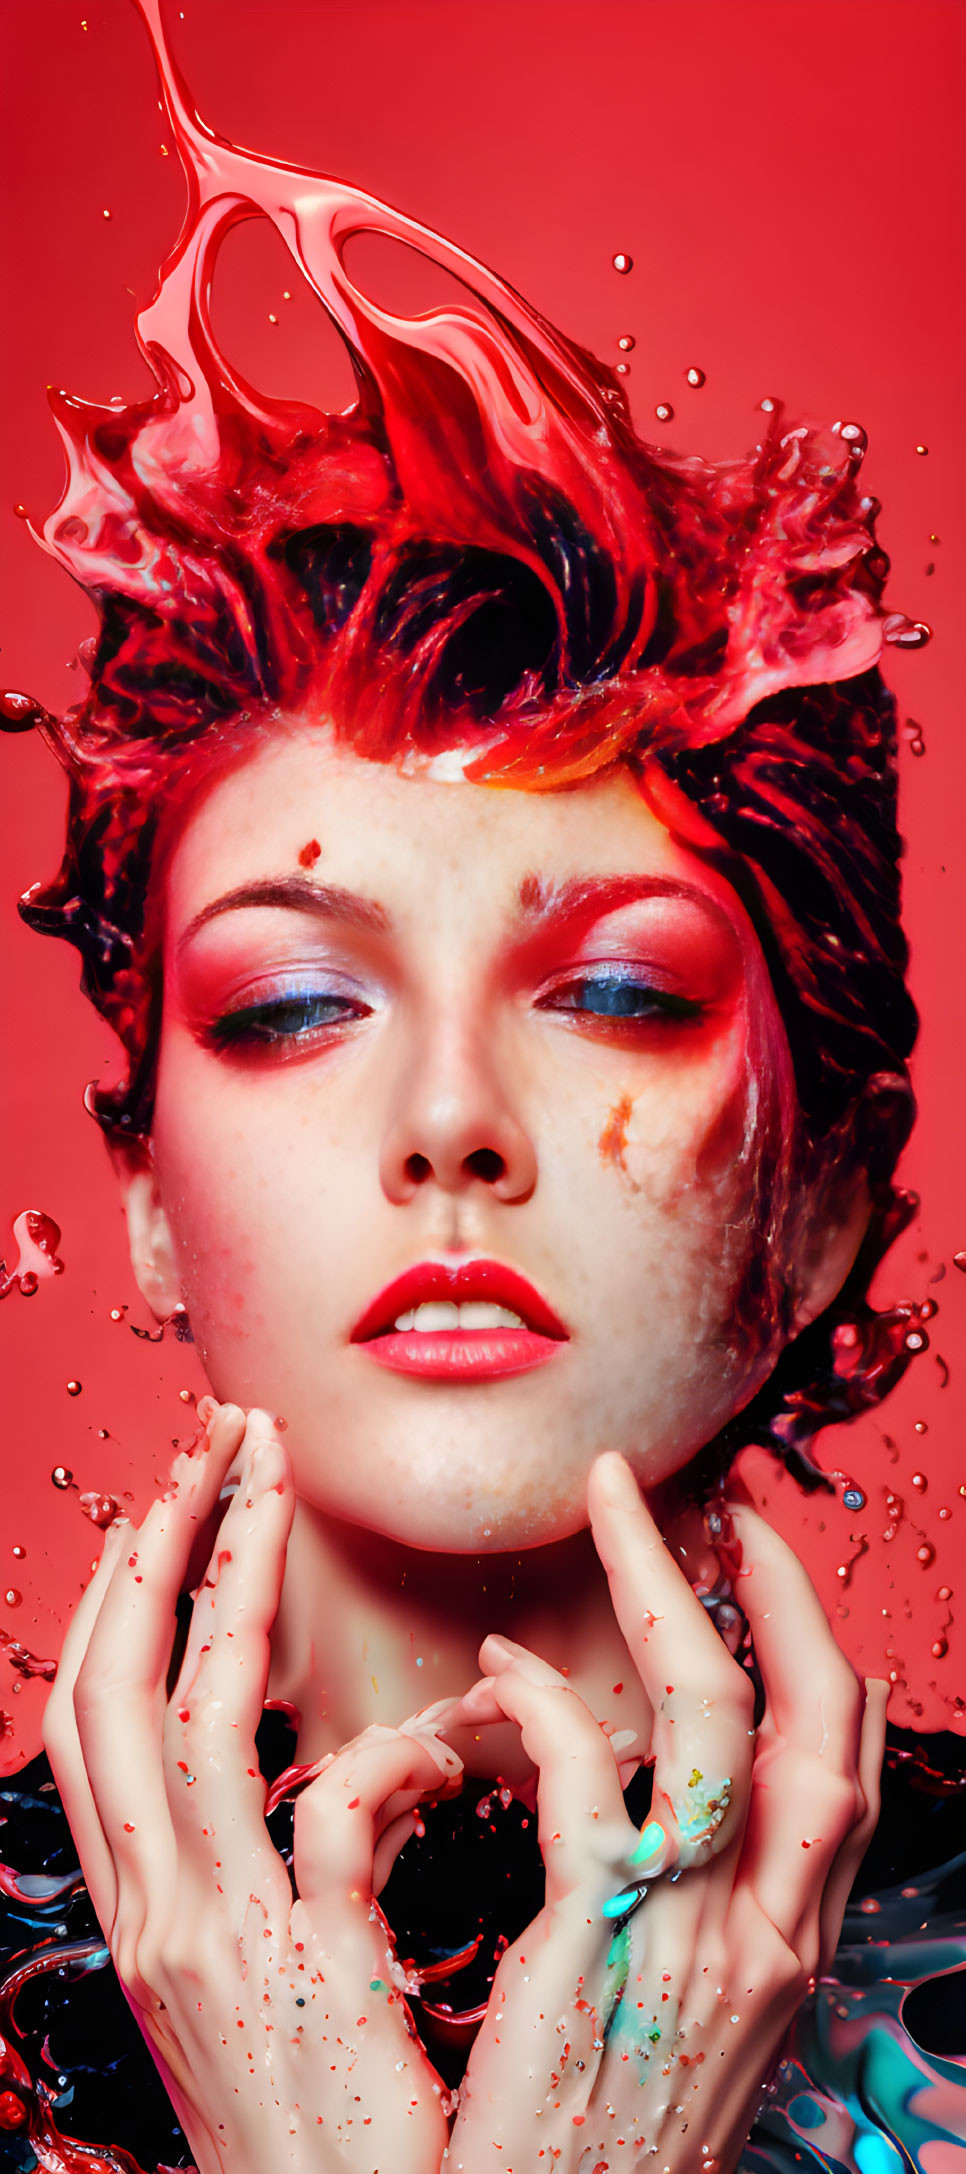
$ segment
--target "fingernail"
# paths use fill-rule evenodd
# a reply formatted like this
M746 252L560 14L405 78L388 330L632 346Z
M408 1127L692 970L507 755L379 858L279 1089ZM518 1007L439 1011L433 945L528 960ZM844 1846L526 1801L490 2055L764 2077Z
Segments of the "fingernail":
M469 1689L458 1702L462 1718L469 1721L490 1716L494 1697L492 1676L484 1676Z
M654 1876L665 1867L670 1851L670 1838L661 1823L652 1819L643 1827L638 1841L628 1858L628 1862L640 1878Z
M442 1698L420 1709L399 1726L409 1728L416 1724L423 1728L436 1728L462 1703L462 1694Z
M521 1659L529 1658L527 1650L501 1634L491 1633L484 1640L480 1648L481 1666L484 1646L495 1660L498 1666L487 1671L491 1675Z
M251 1445L249 1469L253 1484L265 1491L281 1485L285 1479L286 1461L285 1453L281 1445L272 1435L257 1440Z
M640 1503L640 1494L637 1482L629 1465L617 1451L606 1453L596 1460L594 1470L598 1473L605 1499L614 1507L625 1508L638 1508Z

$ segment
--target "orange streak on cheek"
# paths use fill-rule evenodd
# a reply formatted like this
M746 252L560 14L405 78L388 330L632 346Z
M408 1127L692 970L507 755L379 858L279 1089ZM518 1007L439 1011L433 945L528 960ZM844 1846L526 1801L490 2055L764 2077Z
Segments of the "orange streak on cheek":
M609 1113L598 1141L598 1150L602 1163L612 1163L626 1174L627 1129L634 1105L633 1098L623 1093Z

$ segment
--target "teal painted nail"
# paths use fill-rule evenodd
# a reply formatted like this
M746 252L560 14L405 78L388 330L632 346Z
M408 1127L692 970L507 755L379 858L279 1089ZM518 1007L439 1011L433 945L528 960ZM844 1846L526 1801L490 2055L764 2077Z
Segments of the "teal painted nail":
M606 1900L602 1909L602 1914L605 1919L617 1919L625 1915L642 1901L647 1891L647 1883L639 1882L620 1891Z
M639 1839L628 1860L631 1865L642 1867L646 1865L653 1871L656 1867L656 1862L666 1851L668 1838L665 1830L659 1821L651 1819L642 1830Z

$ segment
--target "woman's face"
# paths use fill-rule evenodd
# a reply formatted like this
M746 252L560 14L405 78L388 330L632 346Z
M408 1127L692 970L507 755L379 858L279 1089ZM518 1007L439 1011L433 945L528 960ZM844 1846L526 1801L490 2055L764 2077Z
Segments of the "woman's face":
M280 726L210 786L185 818L168 865L162 1033L153 1144L159 1204L155 1217L215 1395L284 1415L300 1494L327 1512L431 1550L523 1549L582 1527L588 1469L602 1448L620 1448L648 1486L679 1469L752 1394L777 1355L770 1325L754 1350L734 1335L734 1312L755 1240L756 1106L788 1062L782 1029L755 935L732 889L669 837L624 771L575 789L537 794L401 773L339 749L319 724Z

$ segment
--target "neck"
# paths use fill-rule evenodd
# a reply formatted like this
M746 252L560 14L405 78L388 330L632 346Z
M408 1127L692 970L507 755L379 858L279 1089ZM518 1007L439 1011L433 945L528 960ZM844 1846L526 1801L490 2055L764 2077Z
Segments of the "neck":
M588 1530L521 1554L466 1555L427 1553L333 1518L299 1502L289 1548L282 1597L272 1643L271 1697L290 1701L299 1713L298 1759L310 1762L336 1749L373 1722L394 1725L431 1702L466 1691L480 1674L478 1649L487 1632L502 1632L564 1672L608 1731L632 1731L640 1754L648 1747L650 1711L611 1605L608 1584ZM693 1581L718 1574L704 1542L700 1514L665 1490L650 1501L681 1565ZM510 1779L523 1767L517 1733L509 1728L459 1740L468 1771Z

